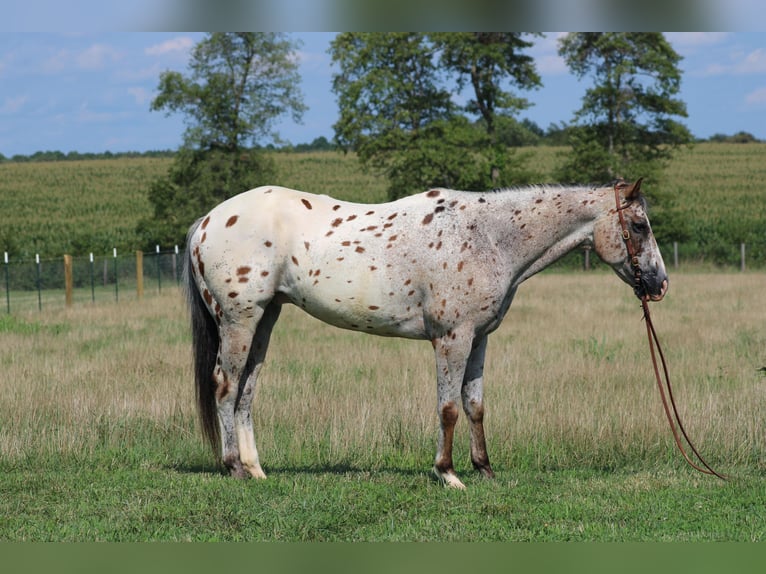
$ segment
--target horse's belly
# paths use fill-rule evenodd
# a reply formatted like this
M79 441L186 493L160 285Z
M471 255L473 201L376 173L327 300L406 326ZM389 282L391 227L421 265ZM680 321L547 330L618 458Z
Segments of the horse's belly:
M375 289L365 289L351 288L353 280L345 279L340 282L319 282L315 279L310 284L300 285L283 293L286 299L321 321L342 328L379 335L418 339L426 338L422 310L416 301L406 302L392 294Z

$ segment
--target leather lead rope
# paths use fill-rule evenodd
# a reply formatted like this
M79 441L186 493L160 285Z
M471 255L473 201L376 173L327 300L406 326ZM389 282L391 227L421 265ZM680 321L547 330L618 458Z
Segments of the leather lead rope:
M651 319L648 303L648 294L644 291L641 300L655 377L665 413L677 447L688 464L698 471L710 475L726 480L726 476L719 473L710 466L700 454L690 439L682 423L673 394L665 357ZM634 281L637 288L641 289L641 273L634 245L622 211L627 206L621 206L619 191L621 182L617 182L614 187L617 211L624 241L630 258L634 273ZM679 428L685 440L698 462L693 462L684 448L678 432ZM656 355L659 355L664 381L660 371ZM671 405L673 413L669 412Z

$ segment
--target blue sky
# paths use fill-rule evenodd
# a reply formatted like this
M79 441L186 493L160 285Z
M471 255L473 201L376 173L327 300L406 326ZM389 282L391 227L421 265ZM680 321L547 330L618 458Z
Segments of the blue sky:
M204 37L204 33L153 33L123 32L83 34L0 32L0 152L7 157L44 150L89 152L175 149L182 143L183 117L148 111L162 71L169 69L184 71L193 45ZM705 138L717 133L747 131L766 141L766 32L689 32L667 34L670 43L684 58L681 64L683 75L681 99L686 102L689 117L683 120L695 136ZM327 32L289 34L303 43L299 55L304 100L308 107L301 125L286 118L276 127L282 138L295 144L309 142L320 135L332 139L332 125L337 119L337 104L330 88L333 69L327 50L334 34ZM570 74L556 52L557 32L536 39L529 52L535 59L544 87L523 94L535 105L520 114L543 126L570 120L591 80L579 81Z

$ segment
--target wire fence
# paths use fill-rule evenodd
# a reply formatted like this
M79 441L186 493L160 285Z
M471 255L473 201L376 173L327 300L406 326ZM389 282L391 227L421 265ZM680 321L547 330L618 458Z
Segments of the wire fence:
M158 248L153 252L138 251L127 254L118 254L115 249L111 255L90 255L82 257L65 256L51 259L42 259L37 255L34 260L14 261L5 254L1 279L4 286L4 304L6 313L40 310L77 304L112 301L117 302L140 299L144 296L161 293L163 289L178 286L181 281L183 252L176 248L162 251Z
M90 303L113 301L119 303L161 293L165 289L177 287L182 279L182 264L184 252L177 247L162 251L158 245L153 252L137 251L119 255L115 249L111 254L50 258L42 259L37 255L34 260L14 260L5 253L0 279L3 285L3 304L7 314ZM721 270L745 272L750 269L762 269L766 254L759 249L751 252L745 244L731 247L731 253L739 251L739 262L735 265L731 256L726 264L712 263L713 259L700 252L698 248L677 243L661 248L669 271L685 268L715 268ZM570 257L566 267L572 269L595 269L605 267L590 250L585 249Z

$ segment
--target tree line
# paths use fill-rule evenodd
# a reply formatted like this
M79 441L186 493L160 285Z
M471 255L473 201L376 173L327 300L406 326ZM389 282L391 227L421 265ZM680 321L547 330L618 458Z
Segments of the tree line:
M525 118L520 121L511 120L506 128L498 133L498 140L509 147L523 147L547 145L557 147L566 146L569 141L569 131L566 123L551 123L547 129L542 128L532 120ZM0 163L7 162L22 163L33 162L78 161L128 158L174 158L178 150L162 150L131 151L121 152L86 152L38 151L28 155L18 154L8 157L0 153ZM318 136L310 142L293 144L289 143L279 144L269 143L258 148L263 150L284 153L306 153L318 151L335 151L339 149L338 145L324 136ZM695 138L695 143L709 142L714 143L731 143L735 144L758 143L762 141L749 132L741 131L730 135L717 133L707 138Z

